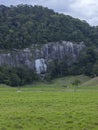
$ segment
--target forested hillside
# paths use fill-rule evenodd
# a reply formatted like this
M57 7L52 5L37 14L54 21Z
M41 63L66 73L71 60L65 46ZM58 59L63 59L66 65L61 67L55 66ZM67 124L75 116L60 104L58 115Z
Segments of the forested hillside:
M73 18L70 16L62 14L55 13L53 10L39 6L23 5L13 6L7 7L3 5L1 5L0 8L0 48L3 49L22 48L24 48L29 46L32 44L43 44L52 41L58 41L62 40L69 41L75 42L73 41L79 42L84 41L89 47L89 44L98 44L98 28L96 27L91 27L86 21L82 21L78 19Z
M50 80L54 78L59 77L71 75L78 75L82 74L90 76L94 76L98 75L98 27L94 27L90 26L87 22L83 20L83 21L80 20L67 15L57 13L50 9L41 6L21 5L7 7L3 5L0 5L0 61L0 83L8 84L9 85L13 86L17 86L26 84L31 83L36 80L39 80L39 76L36 74L36 70L34 65L36 61L36 57L40 62L41 60L40 58L44 58L43 60L48 62L45 64L48 65L47 69L48 69L46 73L45 74L45 78L46 80ZM41 45L42 46L47 45L46 50L42 51L46 53L45 55L49 53L52 54L49 59L49 54L47 57L39 55L38 57L38 51L39 53L37 46ZM77 45L79 45L79 43L83 43L85 47L79 56L77 56L78 49ZM58 60L56 57L61 54L70 53L74 56L71 57L67 55L63 55L62 61L58 56ZM29 67L31 62L33 66L33 69L31 70L26 66L22 68L19 64L23 64L24 66L25 62ZM78 60L76 60L70 64L71 63L67 60L75 56L76 56ZM65 50L63 47L63 51L55 51L58 50L58 46L61 50L62 49L63 41L65 41ZM26 49L30 51L27 54L23 53L23 48L28 48ZM34 47L31 54L31 49L33 44L37 45L35 49ZM49 42L53 42L53 44L48 45ZM28 55L33 55L30 58ZM55 43L58 41L59 45ZM48 61L52 61L50 64ZM34 57L35 53L36 55L34 59ZM16 68L16 63L18 64ZM52 57L55 57L53 60ZM57 52L58 54L54 53ZM73 59L69 60L72 61ZM73 46L75 45L76 47ZM55 56L52 55L54 54Z

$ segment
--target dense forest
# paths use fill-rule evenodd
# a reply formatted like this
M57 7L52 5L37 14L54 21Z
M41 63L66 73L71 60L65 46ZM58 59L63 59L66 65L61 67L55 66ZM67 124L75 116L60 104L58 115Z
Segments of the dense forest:
M32 70L24 67L22 68L17 68L5 66L0 66L0 83L3 83L14 87L15 86L21 86L27 84L34 83L32 82L37 80L38 82L39 78L38 75Z
M3 5L0 5L0 49L3 50L9 50L17 48L15 49L20 49L31 46L33 44L44 44L48 42L52 42L64 40L64 41L81 42L83 41L86 45L86 50L72 66L68 67L66 62L64 61L66 60L60 62L58 61L54 61L54 63L50 65L49 72L47 72L45 79L50 80L56 77L59 77L68 75L72 75L85 74L90 76L94 76L98 75L98 48L97 50L98 44L98 27L93 26L93 27L88 24L85 20L80 20L67 15L57 13L50 9L41 6L21 5L7 7ZM6 66L1 66L0 69L0 83L4 83L13 86L17 86L27 84L39 79L39 78L35 72L30 70L26 68L10 68Z
M23 5L13 6L7 7L3 5L0 5L0 48L3 49L22 48L30 46L32 44L43 44L52 41L58 41L62 40L75 42L84 41L89 47L89 44L92 44L97 45L98 43L98 28L96 27L91 27L86 21L82 21L78 19L76 19L70 16L62 14L56 13L53 10L40 6Z

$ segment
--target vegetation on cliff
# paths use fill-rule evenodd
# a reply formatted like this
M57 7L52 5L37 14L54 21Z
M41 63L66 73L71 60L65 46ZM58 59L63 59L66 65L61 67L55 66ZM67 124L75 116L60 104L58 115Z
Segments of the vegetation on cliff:
M85 51L80 55L77 61L70 66L67 65L67 61L65 57L62 62L55 60L54 61L49 67L49 73L48 71L45 78L49 80L56 77L60 77L70 75L74 75L85 74L90 76L94 76L98 75L98 52L96 48L97 48L98 44L98 27L93 27L89 25L86 21L82 21L80 20L67 15L57 13L50 9L41 6L21 5L7 7L3 5L0 5L0 49L5 51L6 50L12 50L25 48L30 46L33 44L38 44L36 45L44 44L50 42L60 41L65 40L63 41L79 42L83 41L85 43L86 47ZM37 78L35 71L30 71L29 69L25 68L10 68L6 66L7 67L0 67L0 83L4 83L12 86L16 86L31 83Z

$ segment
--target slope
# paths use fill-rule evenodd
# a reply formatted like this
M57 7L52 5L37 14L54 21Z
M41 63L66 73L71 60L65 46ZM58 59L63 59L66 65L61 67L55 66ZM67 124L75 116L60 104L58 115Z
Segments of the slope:
M82 88L92 88L93 89L98 88L98 77L95 77L91 79L81 85Z

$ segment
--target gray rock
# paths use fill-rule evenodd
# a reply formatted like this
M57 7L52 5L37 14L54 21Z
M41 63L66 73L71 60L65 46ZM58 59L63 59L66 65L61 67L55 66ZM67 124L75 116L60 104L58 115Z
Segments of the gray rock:
M26 48L22 50L15 49L9 53L4 54L0 54L0 65L6 65L16 67L20 67L25 66L32 69L36 69L36 71L38 74L45 73L47 71L48 65L56 59L60 61L64 59L64 57L68 57L69 60L67 60L68 64L71 64L76 61L79 56L85 47L85 44L83 42L79 43L80 44L70 42L62 41L60 42L51 42L43 45L42 44L40 48L36 45L37 46L32 46L32 49Z

